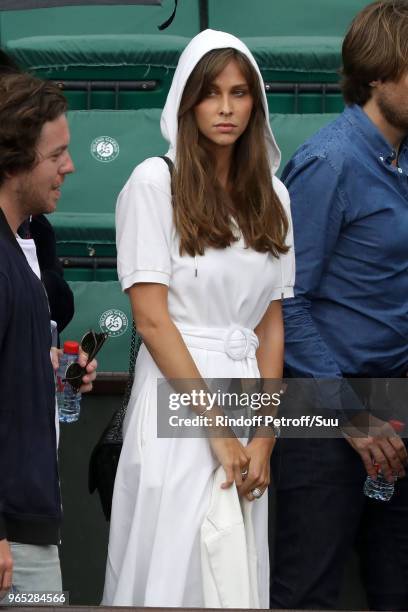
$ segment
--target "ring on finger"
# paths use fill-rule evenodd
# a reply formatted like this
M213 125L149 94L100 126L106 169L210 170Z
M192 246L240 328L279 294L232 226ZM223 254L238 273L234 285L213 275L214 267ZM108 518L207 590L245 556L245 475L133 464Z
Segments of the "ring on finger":
M251 492L254 497L254 498L258 499L262 496L263 492L260 488L256 487Z
M241 470L241 473L242 477L246 477L248 474L248 470L247 468L243 470Z

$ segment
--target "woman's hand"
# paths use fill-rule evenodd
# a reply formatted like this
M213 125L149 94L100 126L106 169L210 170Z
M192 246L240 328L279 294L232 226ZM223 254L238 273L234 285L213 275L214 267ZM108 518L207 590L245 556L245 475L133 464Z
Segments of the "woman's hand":
M252 492L255 489L259 489L263 495L270 483L270 459L275 443L275 437L255 437L245 448L246 454L250 457L249 469L248 473L242 484L238 488L238 492L241 497L245 495L250 502L256 499L260 496L255 497Z
M227 480L221 486L222 489L227 489L235 482L237 487L241 486L243 482L243 474L248 473L250 460L249 456L244 448L237 438L233 437L229 438L217 436L216 431L209 439L210 445L216 457L225 470Z

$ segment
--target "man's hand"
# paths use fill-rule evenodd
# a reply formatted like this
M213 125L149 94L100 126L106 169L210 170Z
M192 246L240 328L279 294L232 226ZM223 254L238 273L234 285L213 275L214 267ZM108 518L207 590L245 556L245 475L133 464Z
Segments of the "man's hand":
M401 477L405 476L405 468L408 458L406 449L404 443L389 423L371 415L369 419L369 429L366 436L362 436L360 431L347 427L343 433L347 441L360 456L362 460L368 475L376 480L377 477L377 466L379 467L385 479L392 483L395 479L395 476Z
M85 393L91 391L93 386L93 382L96 378L97 360L93 359L86 367L86 373L82 379L83 384L81 386L79 390L80 393ZM78 362L83 368L86 365L88 356L84 351L80 350L78 358Z
M59 361L61 356L63 352L62 349L59 349L55 347L51 347L50 353L52 365L55 372L58 370L59 366Z
M86 373L82 379L83 383L78 391L83 394L92 390L93 384L92 384L96 377L97 361L98 360L94 359L86 366ZM63 353L62 349L58 349L55 347L51 347L51 359L54 371L57 371L59 367L59 363L61 356ZM78 360L79 364L83 367L85 367L87 360L87 354L80 349Z
M12 582L13 565L13 561L9 544L5 538L0 541L0 599L4 596L7 591L11 588Z

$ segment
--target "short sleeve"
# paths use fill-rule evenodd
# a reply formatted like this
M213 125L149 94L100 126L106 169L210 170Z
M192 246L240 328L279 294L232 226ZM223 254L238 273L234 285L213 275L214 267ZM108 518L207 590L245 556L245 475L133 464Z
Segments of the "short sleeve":
M285 243L289 248L288 252L280 255L279 259L280 271L280 278L281 282L280 287L274 287L270 299L272 301L280 299L284 299L294 297L295 271L295 254L294 249L293 226L290 207L290 199L288 191L285 186L275 175L273 178L273 187L283 206L288 220L288 230Z
M165 186L158 185L151 177L152 164L146 166L145 162L139 166L135 170L119 196L116 208L116 233L118 276L122 287L124 291L136 283L149 282L169 285L171 270L171 243L173 226L170 185L168 178L168 191Z

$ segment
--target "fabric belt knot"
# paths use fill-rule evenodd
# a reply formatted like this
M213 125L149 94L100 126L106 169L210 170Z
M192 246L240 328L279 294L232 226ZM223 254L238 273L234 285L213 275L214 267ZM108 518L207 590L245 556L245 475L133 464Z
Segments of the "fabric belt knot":
M225 352L232 360L241 360L250 357L254 358L259 344L256 334L250 329L242 327L231 327L226 333L224 341Z
M259 342L257 337L253 330L239 326L231 326L228 328L201 328L199 327L179 328L187 347L225 353L230 358L237 361L249 358L255 359Z

